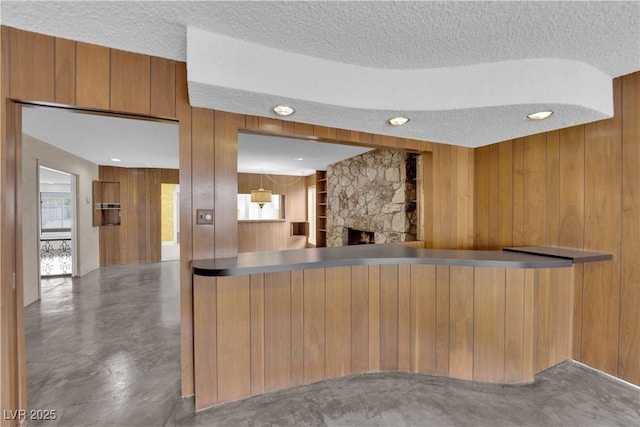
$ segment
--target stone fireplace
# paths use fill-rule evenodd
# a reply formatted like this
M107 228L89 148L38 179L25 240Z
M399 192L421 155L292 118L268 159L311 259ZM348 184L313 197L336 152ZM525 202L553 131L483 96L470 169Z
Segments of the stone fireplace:
M416 240L417 228L416 190L415 173L415 154L400 151L382 150L374 150L327 166L327 246L344 246L350 244L401 242ZM350 234L349 229L358 230ZM351 243L357 239L358 243Z
M371 231L366 231L352 228L348 227L348 245L375 244L375 233Z

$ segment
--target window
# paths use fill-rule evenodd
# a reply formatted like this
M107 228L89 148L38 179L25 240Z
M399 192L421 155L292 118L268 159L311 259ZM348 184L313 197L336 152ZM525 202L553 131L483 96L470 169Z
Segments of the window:
M71 193L40 192L41 200L41 231L44 232L70 231L72 222Z
M237 203L237 220L281 220L285 218L284 201L284 195L272 194L272 199L271 203L267 203L261 208L255 203L251 203L251 194L238 194Z

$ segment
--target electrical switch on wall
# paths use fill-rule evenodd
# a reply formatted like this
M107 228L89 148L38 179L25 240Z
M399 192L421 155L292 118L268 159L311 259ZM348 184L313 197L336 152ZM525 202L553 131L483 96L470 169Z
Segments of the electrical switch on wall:
M213 224L213 210L211 209L197 209L196 211L197 215L196 224L198 225L202 225Z

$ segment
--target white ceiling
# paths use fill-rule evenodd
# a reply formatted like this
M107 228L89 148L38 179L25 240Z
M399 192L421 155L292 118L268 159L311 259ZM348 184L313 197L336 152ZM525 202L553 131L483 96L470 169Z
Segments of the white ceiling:
M613 114L611 79L640 69L640 2L564 2L560 1L484 2L480 1L356 2L239 2L185 1L163 2L71 2L63 1L29 2L3 0L0 21L5 25L141 53L182 60L188 63L189 92L191 105L269 117L271 107L285 102L298 110L289 120L468 146L476 146L609 117ZM537 123L522 119L527 113L549 108L556 113L549 119ZM397 129L386 124L387 118L402 114L412 118L406 126Z
M92 114L56 108L24 106L23 111L23 133L50 144L99 165L110 165L122 167L150 167L179 169L178 126L174 124ZM245 173L263 173L283 175L311 175L317 170L325 170L327 165L370 150L365 148L242 133L238 136L238 171ZM41 175L42 181L58 183L59 177ZM119 158L121 162L113 162L111 158Z

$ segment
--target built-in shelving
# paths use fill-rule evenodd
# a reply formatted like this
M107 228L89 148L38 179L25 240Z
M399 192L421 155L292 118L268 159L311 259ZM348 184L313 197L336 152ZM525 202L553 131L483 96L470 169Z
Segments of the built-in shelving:
M326 171L316 171L316 247L325 247L327 239L326 237L327 217L327 186Z

